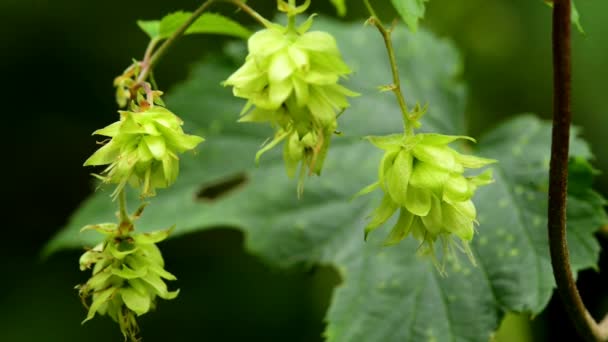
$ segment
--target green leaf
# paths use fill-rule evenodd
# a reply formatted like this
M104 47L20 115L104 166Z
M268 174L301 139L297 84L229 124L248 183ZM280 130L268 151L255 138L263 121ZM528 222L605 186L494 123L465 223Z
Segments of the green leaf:
M585 33L584 29L580 21L580 15L574 1L572 3L572 12L571 17L572 23L576 26L580 33Z
M575 25L579 32L584 34L585 32L580 21L580 13L579 13L575 4L574 0L572 2L571 22ZM544 1L548 6L553 7L553 0L544 0Z
M185 34L218 34L232 36L246 39L252 34L249 30L233 20L219 14L211 13L204 13L186 30ZM153 39L165 39L171 36L177 30L191 17L192 13L180 11L166 15L159 21L138 21L138 26Z
M400 132L402 124L398 106L391 94L378 94L376 86L392 79L383 44L373 28L319 21L315 24L335 35L348 64L356 71L346 86L362 94L339 119L342 136L335 137L327 158L323 176L309 179L303 199L296 199L295 182L286 176L281 151L269 151L257 169L254 165L255 152L272 131L259 124L236 124L243 102L219 85L238 66L223 60L209 61L195 69L188 82L175 88L168 101L169 107L184 119L186 132L205 135L209 139L197 155L185 155L181 160L180 178L173 187L159 192L137 223L138 231L155 231L158 227L177 225L170 238L217 227L233 227L243 230L248 250L273 265L287 268L301 263L333 265L342 277L342 283L335 291L327 317L326 337L330 341L396 342L433 340L487 342L506 312L538 313L546 306L554 287L547 245L545 211L550 126L532 116L525 116L502 125L479 141L475 148L481 156L500 160L493 168L496 182L480 189L474 199L478 208L480 224L471 246L479 265L474 268L466 259L459 263L452 259L446 263L447 278L439 275L431 261L415 257L419 242L408 238L391 247L384 247L385 240L397 219L397 215L369 235L368 242L363 242L363 232L368 216L381 201L380 191L350 201L351 197L362 188L377 181L378 168L383 152L360 137L386 135ZM461 82L461 60L451 44L424 31L414 34L401 27L393 33L407 100L430 104L422 130L464 136L464 87ZM589 187L570 192L568 200L569 243L574 271L595 266L600 249L592 234L606 221L602 198ZM60 249L96 245L100 234L78 231L83 225L112 221L116 209L107 192L98 192L81 206L64 229L47 245L45 252L51 253ZM572 154L587 161L591 156L585 144L576 138L573 142ZM583 180L578 184L587 184L589 168L579 165L572 176ZM206 198L207 189L218 189L218 183L231 190ZM137 196L133 194L128 202L136 208ZM396 231L393 238L398 238L404 232Z
M391 0L393 5L403 20L413 32L416 32L418 28L418 21L424 17L425 13L425 3L430 0Z
M501 160L493 167L496 183L479 189L475 199L479 214L480 232L475 245L479 258L480 267L485 269L488 277L495 280L494 292L501 295L501 302L512 311L538 313L546 306L555 285L549 261L549 248L546 233L547 195L551 132L550 124L539 120L531 115L525 115L504 124L480 141L479 152L488 157L497 157ZM607 221L603 210L604 200L587 183L585 188L570 188L568 199L568 239L572 266L575 271L586 268L595 267L600 247L592 234ZM591 159L591 154L586 144L577 138L573 138L571 152L576 158ZM578 169L570 177L574 185L581 179L586 179L593 174L591 169ZM517 259L520 265L504 263L498 267L492 266L491 260L504 260ZM535 287L539 290L528 292L522 299L521 292ZM519 278L506 278L516 272ZM490 230L487 234L481 235L484 230Z
M141 30L145 32L151 39L156 39L159 37L160 27L160 21L154 20L155 21L150 21L138 20L137 23Z

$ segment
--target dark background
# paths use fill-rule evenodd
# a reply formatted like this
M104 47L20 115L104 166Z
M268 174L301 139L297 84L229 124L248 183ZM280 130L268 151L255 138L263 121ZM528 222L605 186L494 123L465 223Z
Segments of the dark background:
M80 326L85 314L73 286L86 280L87 275L78 271L79 251L63 252L44 261L39 259L40 249L92 189L91 180L82 163L95 149L90 133L114 120L116 113L112 80L135 58L140 58L148 41L135 24L136 19L156 19L173 10L192 10L199 4L192 0L157 1L0 0L0 67L3 139L0 169L4 201L0 245L0 341L120 341L118 327L105 317ZM159 311L140 320L147 341L184 340L205 341L320 341L324 316L333 288L341 281L331 268L280 271L271 269L243 251L241 234L235 230L220 229L164 242L162 251L172 272L179 275L178 285L182 290L179 300L161 303ZM550 11L537 0L482 0L450 1L434 0L429 3L428 14L423 26L454 40L465 56L465 77L470 87L468 113L471 135L477 136L503 119L516 113L534 112L547 119L551 112ZM597 0L578 1L587 35L575 35L575 120L595 149L598 169L608 170L608 154L604 141L608 105L605 94L608 75L608 2ZM184 38L161 63L155 75L165 90L186 77L192 64L220 47L223 40L214 36ZM574 337L555 297L546 313L530 323L518 319L504 329L502 340L539 340ZM597 314L605 308L606 296L601 292L608 282L592 270L582 273L580 283L585 299ZM347 20L364 21L365 14L359 0L352 2ZM249 4L270 18L275 1L253 0ZM334 16L334 10L323 0L314 0L313 11ZM377 6L380 15L387 19L394 15L387 4ZM608 177L602 174L597 188L608 194ZM236 17L249 24L250 20L240 14ZM219 9L231 14L229 9L220 5Z

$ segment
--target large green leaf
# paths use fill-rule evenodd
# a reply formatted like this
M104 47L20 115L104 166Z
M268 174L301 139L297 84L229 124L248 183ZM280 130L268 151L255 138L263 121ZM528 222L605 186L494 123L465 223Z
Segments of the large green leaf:
M413 32L417 31L418 25L418 21L424 17L426 9L424 4L430 0L391 0L393 5L404 21L409 27Z
M138 223L140 229L153 230L178 224L173 236L220 226L238 227L245 232L247 249L270 264L285 267L303 263L333 265L343 278L343 284L336 289L328 315L327 337L329 341L487 341L506 311L540 312L546 304L554 286L551 275L545 225L547 159L549 148L549 126L528 115L501 126L479 142L478 153L502 161L495 167L496 183L479 190L476 200L479 210L480 227L472 248L480 266L474 268L465 260L448 262L448 278L441 277L430 261L415 257L418 242L408 239L391 248L381 247L390 224L371 235L368 242L362 241L365 217L379 201L378 194L349 201L353 194L375 179L381 152L359 137L399 132L402 126L397 104L391 94L377 93L377 86L390 80L390 71L381 39L372 27L318 22L335 35L355 73L347 86L363 94L340 119L342 137L335 137L322 176L308 180L303 199L297 201L295 182L286 177L279 149L265 155L259 168L254 167L254 153L271 132L256 125L234 123L244 102L232 98L229 90L217 85L236 68L231 62L215 60L196 68L188 82L176 88L168 102L172 110L185 119L187 131L205 135L208 139L198 155L183 157L179 182L155 198ZM431 103L422 128L448 134L464 134L464 88L460 81L461 63L458 55L450 44L423 31L415 35L400 27L394 34L407 99ZM592 234L605 221L602 199L589 188L590 170L579 160L573 182L584 185L569 196L569 239L574 270L595 265L599 248ZM77 233L82 225L113 220L114 207L107 192L99 191L76 212L68 225L47 245L47 254L62 248L95 244L98 236ZM221 194L216 185L224 180L234 181L236 175L247 177L245 183ZM576 139L573 153L587 159L590 154L584 143ZM214 199L200 198L201 189Z
M204 13L186 30L185 34L222 34L246 39L252 34L249 30L233 20L216 13ZM138 26L152 39L164 39L168 38L178 29L191 17L192 13L188 12L178 11L167 15L160 20L143 21L143 20L138 21Z

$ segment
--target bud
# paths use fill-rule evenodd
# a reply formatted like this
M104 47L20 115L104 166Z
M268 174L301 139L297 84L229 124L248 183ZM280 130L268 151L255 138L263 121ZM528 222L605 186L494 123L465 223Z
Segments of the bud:
M123 189L127 182L142 189L142 197L153 196L156 188L165 188L169 186L176 180L179 170L179 161L178 154L193 149L205 139L197 136L184 134L182 129L183 121L165 108L157 105L141 112L120 111L120 120L102 129L95 131L94 134L111 138L85 162L84 166L108 165L101 175L97 175L104 183L119 184L113 194L114 198Z
M371 192L380 186L385 194L381 204L374 212L369 223L365 229L366 236L388 220L398 209L400 213L398 220L386 241L388 245L396 244L410 234L422 243L421 253L431 255L436 265L441 270L434 254L434 244L439 239L444 247L444 255L451 252L451 246L456 236L460 241L458 247L465 252L474 264L473 257L468 244L473 238L475 230L476 209L471 199L479 186L493 183L491 169L476 176L464 176L465 169L481 168L497 161L461 154L447 145L457 139L475 140L464 136L451 136L436 134L418 134L413 136L395 135L383 137L369 137L370 142L386 152L379 167L379 181L362 190L360 194Z
M138 327L136 317L144 314L155 308L157 296L164 299L174 299L178 294L180 290L169 292L164 280L176 280L175 276L164 269L164 261L156 243L165 240L173 229L149 233L126 235L120 233L116 224L102 224L83 227L83 230L95 230L106 236L104 241L83 254L80 259L80 270L93 269L92 277L84 284L77 286L79 293L84 304L88 309L88 313L84 323L92 319L97 314L109 316L118 323L125 338L137 342Z
M242 112L243 118L239 121L262 122L269 122L277 131L274 139L260 150L258 157L284 140L289 138L284 151L287 170L290 177L295 175L294 169L301 163L300 184L306 167L309 174L320 174L331 137L337 128L337 115L350 105L347 98L358 95L339 84L340 79L345 77L352 72L342 59L334 37L328 33L319 31L308 32L314 17L310 18L298 28L273 24L251 36L248 42L249 53L244 64L222 84L233 87L234 95L248 100ZM292 9L283 4L286 10L293 15L306 9L307 4ZM308 136L315 140L315 144L305 143L301 144L295 141ZM296 145L300 146L298 151L293 150Z
M122 74L114 79L114 86L116 89L116 93L115 97L116 101L120 108L126 107L131 99L131 90L136 83L136 79L142 69L139 62L134 61Z

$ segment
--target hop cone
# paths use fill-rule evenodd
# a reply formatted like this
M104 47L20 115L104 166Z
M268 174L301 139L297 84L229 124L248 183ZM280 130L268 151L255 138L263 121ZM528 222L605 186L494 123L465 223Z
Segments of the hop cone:
M284 147L284 157L289 177L294 176L301 162L300 184L303 180L305 168L310 173L320 174L332 134L337 130L337 115L350 105L346 97L358 95L339 84L339 80L351 72L343 60L334 38L326 32L315 31L307 32L312 24L312 17L297 29L274 24L267 28L254 34L248 41L249 54L244 65L240 68L225 81L224 85L233 86L233 95L249 100L243 109L241 121L258 122L268 122L277 130L274 139L259 152L256 159L282 141L287 141Z
M465 169L481 168L497 161L461 154L447 145L458 139L473 139L465 137L434 134L418 134L414 136L394 135L386 137L369 137L370 141L385 152L379 168L379 180L360 193L368 193L380 186L385 194L380 205L373 213L370 221L365 230L366 236L385 222L399 209L399 217L385 243L394 245L409 235L422 242L421 248L422 254L430 254L438 266L434 253L434 244L439 239L444 247L444 255L449 252L455 236L461 242L457 245L473 260L468 244L473 238L475 230L476 209L471 199L478 187L493 182L491 169L476 176L465 176Z
M172 299L176 297L179 291L169 292L163 279L175 281L176 277L164 269L164 261L160 251L155 244L165 239L169 234L171 229L150 233L136 234L124 236L119 233L116 224L101 224L83 228L83 230L94 229L107 236L105 241L83 254L80 259L80 270L93 269L93 275L86 283L77 287L83 302L88 308L88 314L83 323L94 318L95 314L108 315L120 325L121 331L125 337L135 341L139 329L135 318L144 314L155 308L157 296L166 299ZM91 305L86 303L91 296Z
M95 131L94 134L111 138L85 162L84 166L108 165L99 177L106 183L118 184L114 193L115 197L124 187L129 182L136 187L142 187L142 196L151 196L155 194L155 188L168 188L176 179L179 172L179 161L178 154L193 149L205 139L200 137L185 134L181 127L184 122L164 107L155 106L142 112L120 111L120 120L102 129Z

